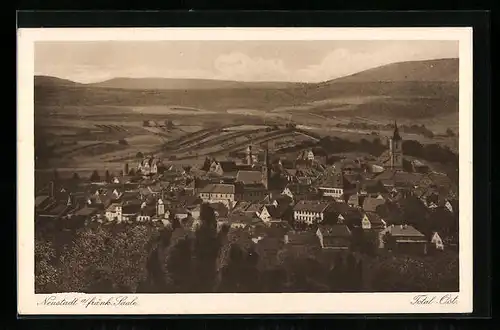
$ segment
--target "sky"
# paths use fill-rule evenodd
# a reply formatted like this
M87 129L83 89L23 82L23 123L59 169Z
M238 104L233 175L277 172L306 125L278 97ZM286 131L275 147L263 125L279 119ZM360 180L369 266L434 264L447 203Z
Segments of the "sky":
M458 58L458 41L382 41L321 41L105 41L83 42L37 42L35 46L35 74L53 76L83 83L99 82L118 77L141 78L188 78L253 81L319 82L337 78L375 67L396 62L448 58Z

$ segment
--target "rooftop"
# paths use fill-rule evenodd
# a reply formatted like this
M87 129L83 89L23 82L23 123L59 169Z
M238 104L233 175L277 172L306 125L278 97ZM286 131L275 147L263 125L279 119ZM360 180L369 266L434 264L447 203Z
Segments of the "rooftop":
M49 199L49 196L37 196L35 199L35 207L39 207L41 205Z
M109 205L106 211L113 212L115 212L116 208L121 207L123 206L119 203L113 203Z
M246 185L249 184L258 184L262 182L262 173L259 171L255 171L241 170L237 172L236 179L237 182L241 182Z
M330 174L321 179L318 185L321 188L343 188L343 179L342 174L338 173L334 173L336 174Z
M336 224L338 225L327 225L319 226L318 228L321 232L323 236L338 237L348 237L351 235L351 231L349 229L346 225Z
M294 211L303 211L314 212L318 213L325 212L327 209L331 204L331 202L324 201L318 200L300 200L294 207Z
M369 212L376 212L378 206L385 204L385 199L381 198L370 197L366 197L363 202L363 204L362 206L364 211Z
M204 187L200 189L200 193L210 193L229 194L234 194L235 192L235 185L231 184L209 184Z
M89 216L97 212L98 211L94 208L84 207L78 210L78 211L73 214L76 216Z
M412 226L408 225L395 225L397 226L393 226L389 227L389 232L390 232L392 236L399 237L408 237L423 238L426 236L420 232Z

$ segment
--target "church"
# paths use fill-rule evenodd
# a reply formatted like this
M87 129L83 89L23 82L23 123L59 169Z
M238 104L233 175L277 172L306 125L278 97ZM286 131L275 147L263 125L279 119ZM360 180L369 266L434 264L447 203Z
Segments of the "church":
M383 153L380 157L381 164L387 169L395 171L403 171L403 140L401 136L396 122L395 121L394 126L393 136L389 137L388 144L388 150Z

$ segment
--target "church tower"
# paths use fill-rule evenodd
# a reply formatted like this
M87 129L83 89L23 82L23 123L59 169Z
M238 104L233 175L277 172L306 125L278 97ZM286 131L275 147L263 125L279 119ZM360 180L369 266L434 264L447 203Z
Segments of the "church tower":
M250 144L247 148L246 153L246 164L251 165L252 165L253 162L252 147Z
M402 147L403 141L399 133L398 127L395 121L393 135L389 142L390 160L390 168L397 170L403 170L403 152Z
M156 211L157 215L161 216L165 214L165 207L162 199L158 199L156 207Z
M270 169L269 163L268 146L266 145L264 153L264 160L262 168L262 182L266 189L266 190L269 189Z

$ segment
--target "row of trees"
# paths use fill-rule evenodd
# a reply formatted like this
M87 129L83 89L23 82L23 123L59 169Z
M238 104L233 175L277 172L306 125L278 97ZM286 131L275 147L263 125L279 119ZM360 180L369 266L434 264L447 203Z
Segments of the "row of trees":
M384 124L386 125L378 124L374 124L363 122L358 123L350 122L348 123L337 123L336 127L344 128L348 128L368 130L376 131L383 130L390 130L394 129L394 124ZM398 125L398 128L401 132L417 134L430 138L433 138L435 134L432 130L428 129L425 125L421 124L421 125L414 124L412 125ZM446 136L455 136L454 132L450 127L446 131Z

